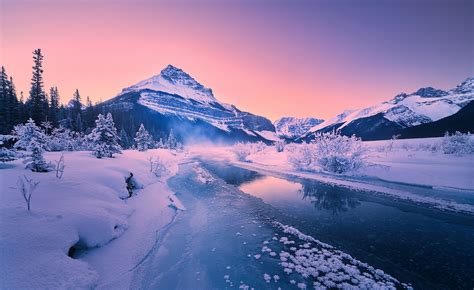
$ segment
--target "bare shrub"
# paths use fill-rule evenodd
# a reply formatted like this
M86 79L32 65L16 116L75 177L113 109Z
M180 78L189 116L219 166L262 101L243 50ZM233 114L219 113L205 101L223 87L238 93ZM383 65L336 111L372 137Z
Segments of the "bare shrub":
M56 178L61 179L64 173L65 165L64 154L61 154L61 158L60 156L59 160L55 161L56 165L55 166L55 174Z
M30 211L31 209L31 200L32 194L36 188L39 183L39 181L37 182L30 179L26 176L24 175L23 177L19 177L17 184L20 192L25 201L27 206L27 210Z

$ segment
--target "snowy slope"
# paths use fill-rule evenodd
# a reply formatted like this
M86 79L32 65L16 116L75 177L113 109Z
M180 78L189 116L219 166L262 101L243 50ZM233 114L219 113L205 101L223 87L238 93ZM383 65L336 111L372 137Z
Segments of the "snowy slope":
M455 88L448 91L444 91L430 87L420 89L413 93L409 94L402 93L396 96L391 100L366 108L355 110L348 110L310 129L308 134L316 132L337 124L339 124L337 129L340 130L350 125L353 121L374 116L381 113L383 117L389 121L393 122L403 128L415 126L421 124L432 122L451 115L455 113L474 99L474 77L470 77Z
M171 65L169 65L157 75L151 77L127 88L123 89L122 94L131 91L139 91L147 89L164 92L170 94L175 94L187 99L192 99L197 101L206 103L217 102L213 94L211 89L205 87L199 83L188 74L182 70Z
M315 126L320 124L325 120L313 118L300 118L288 117L284 117L279 119L274 122L275 129L278 136L286 137L291 138L300 136L306 133L310 129Z
M204 122L209 125L228 136L235 135L236 139L247 137L251 139L261 139L264 134L254 134L253 132L267 131L274 132L274 127L268 119L245 112L240 111L235 106L219 102L213 94L211 89L205 87L184 71L171 65L169 65L157 75L126 88L115 98L106 102L106 105L112 105L116 108L120 107L130 111L137 104L152 110L164 116L182 120L188 124L192 124L200 122ZM197 128L197 124L196 128L188 127L205 132L209 128ZM174 124L175 127L181 127L180 124Z

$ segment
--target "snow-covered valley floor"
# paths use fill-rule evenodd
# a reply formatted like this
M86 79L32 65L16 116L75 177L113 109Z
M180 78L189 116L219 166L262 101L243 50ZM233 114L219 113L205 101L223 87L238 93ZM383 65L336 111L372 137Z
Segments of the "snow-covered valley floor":
M294 171L288 163L285 153L278 153L271 147L249 157L249 162L239 162L228 147L190 147L187 152L177 153L159 149L140 152L127 150L111 159L96 159L88 152L65 152L66 167L63 179L56 179L54 173L33 173L23 168L21 161L1 165L0 174L0 262L0 287L4 289L31 289L88 288L111 289L209 289L238 288L301 289L317 287L393 287L428 286L432 288L469 287L473 281L468 262L474 255L468 244L474 237L474 188L472 172L473 157L442 156L400 143L389 152L380 151L380 144L370 142L370 165L357 172L345 176ZM321 192L341 192L345 198L330 201L352 205L334 215L334 208L316 208L298 196L286 199L290 195L298 195L308 179L319 183L315 187ZM18 189L17 179L24 176L40 182L32 195L31 209L29 213ZM150 172L148 158L158 156L166 165L169 171L159 178ZM125 179L131 171L142 186L131 199L126 199ZM251 170L236 171L232 168L216 169L207 164L208 160ZM58 160L62 153L46 153L45 158L49 161ZM266 186L265 180L277 184L263 193L258 187ZM433 265L421 265L432 258ZM445 272L448 278L435 278Z

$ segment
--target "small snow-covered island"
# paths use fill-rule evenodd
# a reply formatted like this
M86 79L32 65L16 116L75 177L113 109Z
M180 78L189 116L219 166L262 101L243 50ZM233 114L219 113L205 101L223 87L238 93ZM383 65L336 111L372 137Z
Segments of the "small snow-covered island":
M406 2L366 3L360 7L353 2L287 1L278 4L237 2L202 4L211 11L203 11L195 2L183 1L187 5L100 1L96 2L6 1L0 12L6 25L1 33L4 49L0 61L0 289L448 289L472 289L474 285L474 70L470 60L474 35L465 28L473 2L417 3L425 8L422 14ZM31 37L32 41L22 41L36 26L27 25L34 10L43 17L38 27L51 29ZM61 28L82 11L96 26ZM67 36L72 36L92 47L71 47ZM450 47L430 41L449 33ZM408 47L385 47L403 41ZM447 23L439 23L441 10ZM89 4L104 13L91 12ZM130 18L117 17L126 11ZM321 38L313 42L313 32ZM238 16L247 16L245 24Z

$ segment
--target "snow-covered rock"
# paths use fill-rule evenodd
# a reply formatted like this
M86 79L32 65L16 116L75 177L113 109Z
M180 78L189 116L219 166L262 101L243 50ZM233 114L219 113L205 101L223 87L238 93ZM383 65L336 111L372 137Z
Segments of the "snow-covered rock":
M279 119L274 122L275 129L278 136L292 138L300 136L306 133L309 129L322 123L325 120L314 118L302 118L288 117L284 117Z

